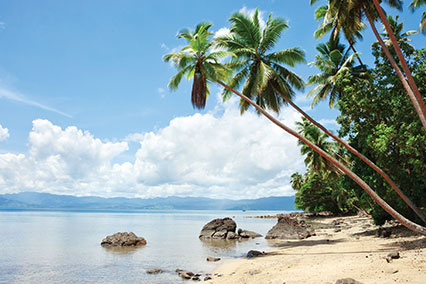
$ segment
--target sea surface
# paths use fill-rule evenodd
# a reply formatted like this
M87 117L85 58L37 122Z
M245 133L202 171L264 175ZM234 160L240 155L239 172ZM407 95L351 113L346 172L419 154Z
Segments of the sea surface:
M179 268L197 273L209 273L226 260L242 257L251 249L264 250L270 248L268 242L263 238L244 241L202 241L197 238L204 224L215 218L232 217L240 228L257 232L263 235L276 223L276 219L246 218L252 216L286 213L282 211L197 211L175 210L148 210L144 211L110 212L78 211L0 211L0 283L104 283L184 283L174 271ZM99 244L105 236L118 232L130 232L147 239L147 246L125 250L115 250L104 248ZM146 269L159 268L167 271L165 273L153 275L147 274ZM219 257L223 259L217 263L206 262L206 256Z

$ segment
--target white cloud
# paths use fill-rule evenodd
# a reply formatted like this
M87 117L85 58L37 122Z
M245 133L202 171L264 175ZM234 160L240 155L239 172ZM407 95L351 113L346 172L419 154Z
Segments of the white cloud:
M42 109L57 113L64 116L71 118L71 115L68 114L51 107L42 104L27 98L23 95L17 92L13 91L10 90L0 86L0 98L3 98L15 101L29 105L31 105Z
M215 33L213 37L215 38L228 35L230 34L230 29L226 27L223 27L221 28L217 31Z
M252 198L275 195L293 195L290 183L290 175L294 172L303 170L303 161L295 139L285 133L266 119L249 111L240 117L237 100L231 100L225 104L223 111L219 114L215 112L174 118L167 127L154 132L130 134L125 140L131 142L139 141L140 146L132 160L121 163L113 163L114 159L125 153L129 148L127 142L114 143L102 141L89 133L72 126L64 129L46 120L35 120L29 136L29 150L27 154L0 154L0 188L7 192L12 192L29 190L35 191L83 195L145 197L178 195L183 196L204 196L220 198ZM279 118L291 127L300 117L293 110L285 109Z
M7 128L4 128L0 123L0 141L2 141L6 140L9 136L9 132Z

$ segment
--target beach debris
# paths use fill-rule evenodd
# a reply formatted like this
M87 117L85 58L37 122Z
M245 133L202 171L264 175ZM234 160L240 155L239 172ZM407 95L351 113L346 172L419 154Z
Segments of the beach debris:
M247 254L247 258L252 258L266 255L266 253L264 252L259 251L255 250L250 250Z
M105 247L130 246L141 246L146 245L147 242L144 238L136 236L133 232L119 232L112 235L110 235L105 238L101 241L101 245Z
M363 284L363 283L356 280L352 278L343 278L345 279L340 279L335 282L335 284Z
M212 262L216 262L221 260L221 258L217 257L212 257L208 256L206 259L207 261Z
M236 223L230 218L217 218L204 225L199 235L200 240L201 239L226 239L229 232L231 232L235 234L236 228Z
M146 271L146 273L151 274L157 274L166 272L165 270L156 268L157 269L150 269Z
M392 232L391 228L387 228L379 227L376 232L376 237L390 238L389 237L391 236Z
M311 226L307 225L305 221L301 220L288 216L280 216L278 220L277 224L269 230L265 238L268 239L304 239L309 237L315 235L314 229Z
M389 264L393 259L399 259L400 257L400 256L399 252L392 252L388 254L386 258L386 260Z

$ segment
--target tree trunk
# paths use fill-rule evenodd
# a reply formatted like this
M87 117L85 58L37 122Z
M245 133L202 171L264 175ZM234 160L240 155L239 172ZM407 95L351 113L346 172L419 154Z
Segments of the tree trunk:
M378 1L377 0L373 0L375 6L380 16L381 20L384 25L387 32L392 42L392 44L402 65L403 70L414 93L422 111L422 115L426 117L426 107L422 97L415 82L413 78L410 70L402 53L393 31L390 26L388 22L385 14Z
M334 134L312 118L289 99L280 92L275 88L273 89L290 105L295 109L316 126L319 128L332 138L343 146L352 153L358 157L383 177L387 182L397 193L404 201L421 219L426 224L426 216L423 211L418 208L396 185L386 173L369 159L359 152L345 141Z
M360 178L348 168L339 162L333 157L329 154L307 139L293 130L289 128L276 119L271 115L251 100L242 94L231 88L221 81L217 81L220 85L239 96L242 99L251 105L271 121L278 126L288 133L297 138L334 165L341 170L356 182L387 212L397 220L403 225L409 229L415 232L426 236L426 227L423 227L409 220L397 212L382 199Z
M369 22L372 29L382 48L389 60L392 66L396 72L399 78L407 92L421 121L424 129L426 130L426 111L424 113L420 104L424 101L418 101L413 91L410 86L407 82L402 72L387 48L379 34L369 13L367 9L363 8L363 9Z

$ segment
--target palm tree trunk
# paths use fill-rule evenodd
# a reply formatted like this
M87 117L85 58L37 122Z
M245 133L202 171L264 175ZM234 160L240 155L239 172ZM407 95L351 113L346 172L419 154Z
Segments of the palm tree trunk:
M254 102L242 94L233 89L222 82L218 80L217 82L222 86L237 95L242 99L251 105L271 121L278 126L288 133L295 137L301 141L335 166L341 170L351 178L365 190L382 208L397 220L403 225L409 229L415 232L426 236L426 227L423 227L409 220L400 214L389 205L382 199L360 178L348 168L339 162L333 157L329 154L304 137L280 122Z
M389 24L382 8L377 0L373 0L373 1L382 21L389 36L392 42L394 48L400 61L405 74L412 89L421 108L423 115L426 116L426 107L422 97L415 82L413 78L410 70L402 53L398 43L392 29Z
M358 53L356 51L352 43L348 38L347 40L348 42L350 47L356 56L361 66L364 66L363 62L362 62L360 57Z
M424 129L426 130L426 111L422 111L421 102L424 106L423 100L419 101L418 100L410 86L407 82L403 74L387 48L379 34L369 13L367 9L363 7L364 12L366 15L372 29L382 48L389 60L392 66L396 72L399 78L407 92L422 123Z
M419 216L424 223L426 223L426 214L420 209L402 192L385 172L370 160L342 139L335 135L311 117L296 105L288 98L285 96L274 87L275 92L276 92L290 105L295 109L316 126L319 128L332 138L343 146L352 153L358 157L374 170L382 176L387 182L413 211Z

